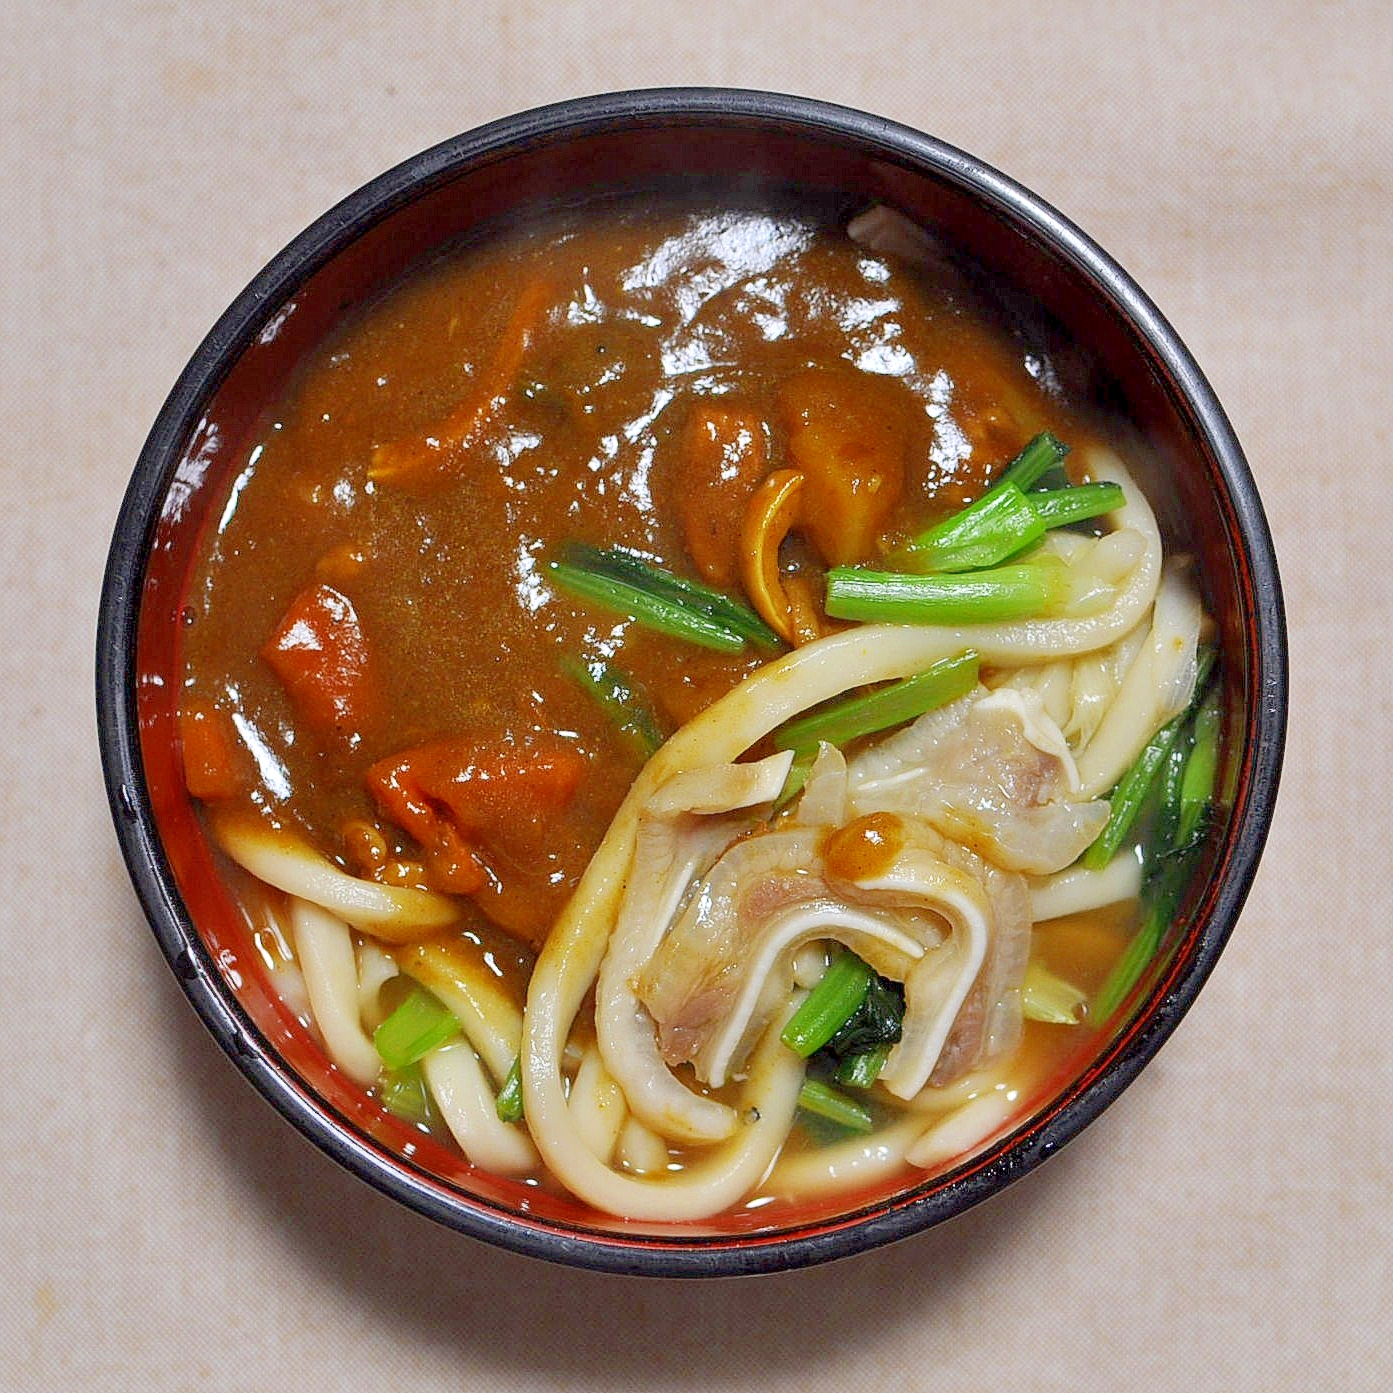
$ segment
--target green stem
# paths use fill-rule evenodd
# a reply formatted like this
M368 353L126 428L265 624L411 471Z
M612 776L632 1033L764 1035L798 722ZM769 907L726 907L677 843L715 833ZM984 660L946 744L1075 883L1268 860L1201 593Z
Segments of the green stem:
M942 660L921 673L861 696L845 699L779 729L773 736L775 747L804 753L815 750L822 741L839 747L854 739L906 723L971 691L978 681L979 661L976 654L969 651L952 658Z
M856 1012L865 998L874 974L871 968L852 952L844 951L831 963L822 977L784 1027L780 1039L800 1057L807 1058L825 1045Z
M592 700L609 718L617 730L627 738L645 758L650 757L662 744L664 739L653 711L635 682L619 669L603 661L586 662L567 654L561 661L562 670L583 689Z
M1042 616L1068 602L1071 595L1067 567L1056 557L1040 557L1035 560L958 575L909 575L839 567L827 572L827 613L835 618L872 622L949 625L1002 622Z
M917 571L956 572L991 567L1039 541L1047 527L1032 504L1014 482L999 483L972 504L920 534L905 547L905 562Z
M1041 432L1028 443L1008 466L999 482L1015 484L1022 492L1028 492L1039 479L1052 468L1060 464L1069 452L1069 447L1048 432Z
M864 1105L819 1080L810 1078L804 1081L797 1104L801 1109L831 1121L851 1131L866 1134L874 1129L873 1117Z
M521 1064L519 1055L514 1060L507 1076L496 1097L496 1113L500 1120L506 1123L517 1123L523 1121L523 1099L521 1083Z
M400 1070L415 1063L428 1052L452 1038L460 1029L458 1020L433 994L415 984L398 1006L376 1029L373 1038L378 1053L389 1067Z
M1080 523L1121 508L1125 502L1125 494L1120 485L1112 482L1095 482L1060 489L1035 492L1028 496L1028 501L1047 529Z

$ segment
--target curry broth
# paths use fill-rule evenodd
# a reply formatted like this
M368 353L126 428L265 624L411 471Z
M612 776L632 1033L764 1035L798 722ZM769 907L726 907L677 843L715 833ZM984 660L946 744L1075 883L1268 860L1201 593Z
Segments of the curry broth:
M989 331L950 274L910 268L792 214L612 209L469 249L408 278L309 360L234 481L195 578L186 615L186 702L231 713L258 766L244 796L274 818L298 823L333 856L344 857L344 828L356 818L378 823L399 853L410 854L410 837L379 818L363 782L371 765L423 741L464 734L485 743L557 735L581 757L585 772L567 806L546 812L529 889L552 913L577 879L641 760L564 668L564 657L614 657L645 691L668 730L697 713L758 663L758 656L724 657L657 635L552 591L542 561L565 540L625 545L684 574L694 571L683 528L705 486L691 466L692 415L718 402L763 425L771 468L787 455L788 384L810 373L841 396L836 406L899 442L906 483L876 549L980 492L990 472L1040 425L1068 429L1010 337ZM383 692L381 718L332 739L308 729L261 650L296 594L321 578L352 601ZM467 455L406 488L370 478L375 449L398 441L424 441L489 379L518 303L530 294L547 306Z
M765 660L759 653L714 654L574 600L549 585L544 562L566 541L625 546L683 575L702 575L738 592L732 562L750 486L720 435L742 430L764 471L788 464L800 428L844 429L899 459L903 482L877 528L846 560L869 560L982 492L999 466L1041 428L1078 439L1085 427L1023 345L996 327L945 263L915 266L858 246L837 229L786 211L607 208L468 247L419 271L360 314L309 360L256 439L203 548L184 617L185 709L217 713L237 730L238 787L220 800L304 831L328 856L363 874L354 839L366 828L408 865L421 849L368 791L372 769L425 742L464 739L485 750L564 749L581 773L565 798L505 798L496 847L481 846L490 882L474 896L459 952L502 942L490 918L535 948L579 878L644 757L575 680L566 663L614 660L646 695L666 732L694 716ZM373 710L333 729L316 728L265 653L297 595L319 582L351 603L380 694ZM1072 1033L1029 1028L1015 1071L1032 1084L1054 1076L1080 1048ZM492 952L520 993L529 952ZM465 448L443 448L441 434L464 419ZM1119 936L1111 924L1099 931L1115 953ZM788 559L817 570L795 543Z

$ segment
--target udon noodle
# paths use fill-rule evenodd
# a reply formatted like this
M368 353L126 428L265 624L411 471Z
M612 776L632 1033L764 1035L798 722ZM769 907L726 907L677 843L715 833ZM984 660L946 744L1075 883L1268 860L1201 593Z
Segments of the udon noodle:
M1116 444L1064 393L1046 360L996 325L924 230L881 208L840 229L800 213L612 211L494 240L400 286L324 349L271 416L206 542L189 604L184 763L235 890L266 916L258 942L273 979L343 1075L486 1170L560 1187L605 1214L660 1223L703 1220L750 1202L843 1194L936 1173L1021 1121L1139 977L1138 954L1148 837L1179 839L1159 789L1201 746L1207 622L1190 567L1166 554L1155 516ZM987 544L976 520L1005 495L1031 532ZM1052 478L1014 473L1043 441ZM958 598L977 585L964 609L922 600L934 585ZM825 1004L845 977L847 1006Z

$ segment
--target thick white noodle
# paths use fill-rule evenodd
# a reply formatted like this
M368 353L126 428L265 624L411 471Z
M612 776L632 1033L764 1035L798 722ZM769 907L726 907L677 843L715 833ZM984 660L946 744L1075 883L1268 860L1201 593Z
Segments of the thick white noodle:
M1150 632L1150 616L1113 644L1097 653L1081 656L1070 663L1069 715L1062 728L1073 749L1081 749L1091 740L1106 711L1115 698L1121 681Z
M597 1049L587 1050L572 1082L569 1095L569 1109L576 1131L588 1148L600 1161L608 1163L612 1157L618 1137L629 1114L623 1091L609 1074Z
M858 627L804 646L761 669L678 731L648 762L617 812L575 893L555 924L531 977L525 1014L522 1078L527 1120L547 1167L573 1194L605 1211L637 1218L705 1217L735 1202L762 1174L754 1159L772 1160L792 1117L802 1073L801 1062L766 1033L741 1099L741 1109L757 1108L759 1117L684 1172L665 1182L622 1176L594 1160L567 1113L563 1060L572 1027L601 966L629 872L639 815L658 787L676 774L705 765L732 762L777 726L811 707L856 686L914 675L940 659L972 647L988 665L1039 664L1092 651L1115 642L1141 621L1154 599L1161 569L1162 545L1151 508L1119 460L1108 451L1094 451L1089 464L1094 478L1116 481L1124 491L1125 504L1110 517L1114 527L1134 529L1141 541L1140 556L1105 611L1083 618L1041 619L967 627L874 625Z
M1015 1114L1019 1105L1013 1090L998 1088L982 1094L931 1127L907 1150L906 1159L911 1165L925 1169L936 1168L950 1161L962 1159L979 1150L1002 1130Z
M254 817L213 817L212 827L219 845L234 861L266 883L286 893L317 904L357 929L389 942L405 942L438 930L459 919L459 906L448 897L427 890L384 885L347 874L297 835L271 827Z
M644 874L630 879L596 983L596 1022L600 1051L635 1115L664 1136L687 1141L719 1141L731 1136L738 1123L736 1112L724 1103L693 1092L674 1076L659 1052L651 1017L636 995L634 982L666 932L693 875L705 867L732 837L734 828L718 815L772 802L784 784L793 755L789 752L736 768L702 769L675 776L650 799L639 836L652 855L643 857Z
M522 1126L503 1122L497 1115L496 1094L476 1053L466 1041L456 1040L428 1052L421 1060L422 1071L438 1109L467 1159L476 1166L503 1175L535 1173L539 1157L527 1132Z
M397 960L402 970L435 994L452 1013L500 1088L518 1056L522 1037L522 1013L498 979L481 963L458 957L437 944L425 943L398 950Z
M640 1175L657 1175L665 1171L670 1159L667 1142L655 1132L645 1126L638 1118L631 1115L625 1122L615 1146L615 1160L627 1172Z
M1091 739L1078 755L1080 783L1085 796L1101 796L1112 788L1161 726L1185 709L1192 697L1197 673L1197 648L1203 617L1201 602L1185 566L1167 565L1155 598L1149 635L1141 645Z
M780 1158L762 1191L787 1198L815 1197L840 1192L856 1186L870 1185L893 1175L903 1168L908 1150L924 1131L923 1117L916 1114L905 1117L870 1135L850 1138L835 1144Z
M364 1087L375 1083L383 1064L372 1042L362 1028L359 1012L358 975L351 932L346 924L321 907L306 900L294 899L291 904L291 930L314 1019L331 1060L347 1075Z
M1051 876L1032 878L1028 884L1032 918L1037 923L1092 910L1136 897L1141 887L1141 866L1136 854L1124 851L1098 871L1078 865L1072 866Z
M372 1032L385 1017L386 1013L381 1005L380 992L385 983L401 973L396 960L372 940L364 939L356 947L359 1016L365 1029Z

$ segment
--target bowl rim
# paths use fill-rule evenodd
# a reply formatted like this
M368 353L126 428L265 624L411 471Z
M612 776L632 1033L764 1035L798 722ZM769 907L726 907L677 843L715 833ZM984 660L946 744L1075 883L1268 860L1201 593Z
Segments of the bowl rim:
M96 688L99 743L108 798L124 861L148 921L185 994L215 1039L263 1097L325 1153L375 1188L446 1226L514 1252L571 1266L636 1275L727 1276L794 1269L844 1257L909 1236L958 1214L1033 1169L1089 1125L1126 1088L1174 1030L1212 970L1246 899L1271 822L1282 762L1288 695L1284 607L1272 539L1253 478L1229 421L1197 363L1158 309L1122 267L1070 220L1027 188L961 149L888 118L807 97L741 88L659 87L584 96L513 114L442 141L388 169L327 210L272 258L223 313L190 358L151 428L120 506L104 575L97 629ZM1165 369L1213 455L1237 520L1236 540L1252 578L1256 711L1250 715L1252 806L1232 845L1224 879L1182 971L1145 1002L1108 1051L1105 1067L1044 1117L1031 1120L925 1193L904 1192L861 1212L766 1233L678 1237L573 1228L513 1212L453 1189L363 1136L284 1066L219 973L185 908L157 833L141 758L135 694L136 642L147 553L173 474L205 404L269 317L317 271L380 219L476 166L544 142L632 125L751 124L794 130L892 158L956 187L1028 232L1095 288Z

